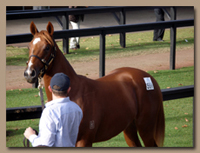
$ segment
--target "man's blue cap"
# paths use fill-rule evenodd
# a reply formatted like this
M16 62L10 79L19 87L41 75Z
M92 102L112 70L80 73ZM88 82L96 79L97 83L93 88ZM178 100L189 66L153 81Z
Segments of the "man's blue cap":
M65 91L69 88L70 84L70 80L68 76L66 74L62 73L56 73L52 78L50 82L50 85L53 90L61 91Z

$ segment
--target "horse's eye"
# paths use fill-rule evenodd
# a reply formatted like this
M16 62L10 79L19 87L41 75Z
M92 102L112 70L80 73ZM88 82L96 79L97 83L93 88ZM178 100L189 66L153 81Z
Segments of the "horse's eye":
M47 52L50 48L50 46L48 44L45 49Z
M28 61L26 61L26 65L28 65Z

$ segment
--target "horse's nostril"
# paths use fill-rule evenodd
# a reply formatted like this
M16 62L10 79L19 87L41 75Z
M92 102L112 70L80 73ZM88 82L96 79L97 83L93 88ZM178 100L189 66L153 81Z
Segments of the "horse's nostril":
M28 75L27 71L25 71L24 74L25 77L29 76Z
M32 83L34 83L36 80L37 79L36 76L37 75L35 70L32 70L28 69L24 71L24 76L27 81L27 82Z
M32 70L31 75L31 77L35 77L36 73L35 70Z
M36 72L33 68L33 70L28 69L24 71L24 77L28 78L32 78L36 77Z

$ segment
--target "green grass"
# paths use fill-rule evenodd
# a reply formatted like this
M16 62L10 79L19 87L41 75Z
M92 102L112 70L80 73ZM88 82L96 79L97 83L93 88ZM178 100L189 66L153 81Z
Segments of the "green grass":
M192 147L194 146L193 137L193 98L183 98L185 99L181 99L166 101L164 101L165 124L165 134L164 147ZM109 140L104 142L95 143L94 142L93 147L128 147L123 136L123 132L121 133L115 137Z
M181 99L169 101L164 102L164 108L166 120L166 126L165 141L164 146L169 147L194 147L193 140L193 98L184 98L186 99Z
M39 95L39 90L36 88L31 88L29 89L24 89L12 90L6 91L6 108L15 107L33 106L37 105L41 105L41 101L39 96L38 93ZM45 91L43 88L44 101L46 101L47 100Z
M119 34L111 35L106 35L106 59L115 58L125 57L142 54L146 54L162 52L168 52L170 49L170 29L166 29L164 37L164 42L152 42L153 36L153 31L140 32L128 33L126 35L126 48L122 48L119 44ZM77 50L69 50L70 54L65 55L70 63L84 61L84 62L91 61L99 59L99 36L93 37L82 37L80 40L80 44L81 48ZM21 48L10 46L6 48L6 65L14 65L25 66L25 64L28 59L28 49L25 47ZM177 29L177 38L176 49L178 50L190 48L194 48L194 28L192 27L190 28L181 28ZM58 42L57 43L62 52L62 41ZM188 42L184 41L187 40Z
M6 122L6 147L24 147L23 144L23 140L24 136L23 134L26 128L30 126L31 127L37 130L38 132L39 119L31 119L31 120L15 121L10 122Z
M189 98L185 98L174 100L168 101L164 101L164 108L166 124L164 147L193 147L193 106L193 98L191 97ZM189 67L173 70L168 70L152 71L148 72L156 79L162 90L168 87L175 88L173 87L192 85L194 84L194 67ZM40 97L38 97L38 89L24 89L20 90L10 90L6 91L6 108L15 107L40 105ZM26 127L30 126L38 130L39 119L30 120L16 121L6 122L7 138L6 136L7 147L23 147L22 141L23 139L23 133ZM93 144L93 147L128 147L125 141L122 132L119 135L107 141ZM45 92L44 97L46 98Z
M158 82L161 89L172 88L181 86L194 85L194 67L184 67L184 68L173 70L169 70L151 71L147 72L152 75L157 81Z

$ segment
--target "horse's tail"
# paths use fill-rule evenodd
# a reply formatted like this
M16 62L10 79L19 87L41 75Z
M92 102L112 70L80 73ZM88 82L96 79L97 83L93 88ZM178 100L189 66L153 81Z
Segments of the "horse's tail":
M164 142L165 132L165 119L164 115L163 104L161 104L157 117L157 119L155 131L155 136L154 138L156 143L158 147L162 147Z

